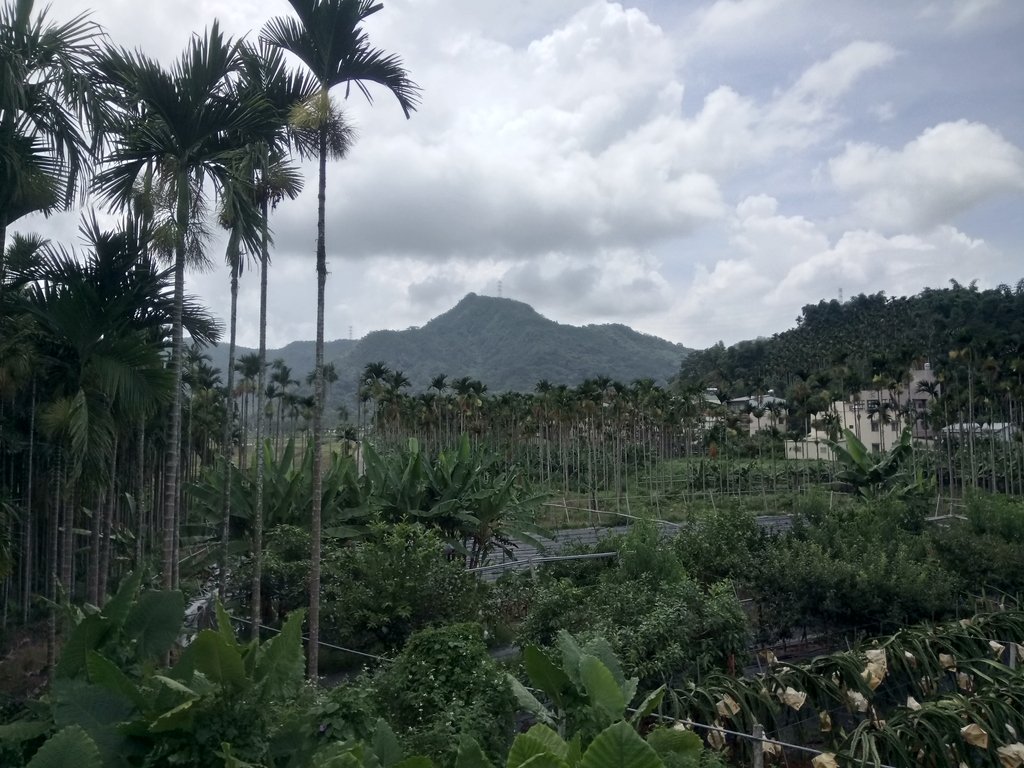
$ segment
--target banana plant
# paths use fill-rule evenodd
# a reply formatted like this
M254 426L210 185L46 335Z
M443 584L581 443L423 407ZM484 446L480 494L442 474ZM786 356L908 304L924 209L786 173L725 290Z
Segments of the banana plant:
M414 521L439 530L453 549L465 556L468 568L479 566L496 548L514 556L513 538L541 547L538 538L548 534L534 524L535 513L544 496L525 492L520 474L515 470L498 471L494 456L484 451L473 449L467 436L463 435L456 449L441 452L433 459L421 450L418 440L410 438L405 449L393 455L382 456L367 442L363 450L369 487L369 503L378 510L385 522Z
M299 456L294 439L289 439L281 455L277 456L270 440L264 442L264 460L263 514L266 527L301 524L306 520L311 502L312 452L310 447ZM322 482L322 505L325 523L325 535L337 538L359 538L367 533L368 514L366 486L357 476L354 461L335 452L325 467ZM246 535L250 528L256 496L256 462L254 456L249 466L243 469L232 468L230 481L232 528L235 537ZM220 458L187 488L194 510L198 511L210 522L219 521L223 504L223 492L226 463Z
M924 481L920 471L914 471L910 465L913 449L910 428L905 428L899 440L879 459L871 454L851 430L843 429L843 442L824 441L832 450L842 468L837 475L838 479L852 485L860 495L866 498L877 498L883 496L904 496L920 489Z

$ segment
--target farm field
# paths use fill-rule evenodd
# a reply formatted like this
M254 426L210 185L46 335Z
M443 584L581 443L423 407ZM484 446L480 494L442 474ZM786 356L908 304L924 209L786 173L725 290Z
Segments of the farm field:
M326 0L119 2L0 0L0 768L1024 768L1024 280L1018 279L1024 158L1018 101L1021 5L997 2L831 5L826 15L757 0L517 3Z

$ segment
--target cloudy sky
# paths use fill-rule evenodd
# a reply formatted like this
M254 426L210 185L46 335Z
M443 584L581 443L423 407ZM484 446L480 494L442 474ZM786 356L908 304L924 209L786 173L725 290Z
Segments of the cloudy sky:
M1019 0L626 0L388 0L366 27L374 43L400 54L423 91L423 106L408 122L391 96L378 91L372 107L354 93L344 105L360 136L349 159L328 166L328 338L422 324L472 291L525 300L551 319L575 324L618 322L694 347L764 335L789 328L804 303L880 290L894 296L975 278L983 288L1024 278L1024 3ZM56 0L51 13L62 18L89 7L114 41L171 62L195 32L218 18L231 35L256 34L267 18L291 11L286 0ZM304 196L275 211L269 344L312 338L315 330L315 167L309 166ZM228 307L227 273L221 266L188 278L189 287L218 312ZM240 343L255 345L258 287L254 273L242 283ZM70 238L75 219L20 221L16 228ZM210 255L220 264L223 245L214 241Z

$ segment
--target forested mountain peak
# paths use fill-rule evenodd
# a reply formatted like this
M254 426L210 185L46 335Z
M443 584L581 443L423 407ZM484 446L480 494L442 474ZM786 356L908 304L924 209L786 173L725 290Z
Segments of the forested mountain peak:
M327 342L324 359L334 364L340 378L332 393L335 398L354 398L358 376L369 363L382 362L409 378L411 391L426 390L435 376L445 374L450 378L469 377L483 382L491 392L532 391L540 379L573 386L590 377L601 375L627 383L644 377L667 383L689 350L681 345L636 331L622 324L575 326L552 321L522 301L469 293L450 309L417 328L373 331L359 340ZM280 357L302 379L313 366L313 342L297 341L277 350L268 350L268 361ZM218 368L226 361L226 349L223 344L212 356ZM250 351L241 349L239 357Z

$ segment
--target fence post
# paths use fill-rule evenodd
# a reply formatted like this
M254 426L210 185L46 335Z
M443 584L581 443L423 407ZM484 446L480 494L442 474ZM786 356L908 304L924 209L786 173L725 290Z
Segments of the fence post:
M754 723L753 728L752 755L752 764L753 768L764 768L764 729L762 725L758 723Z

